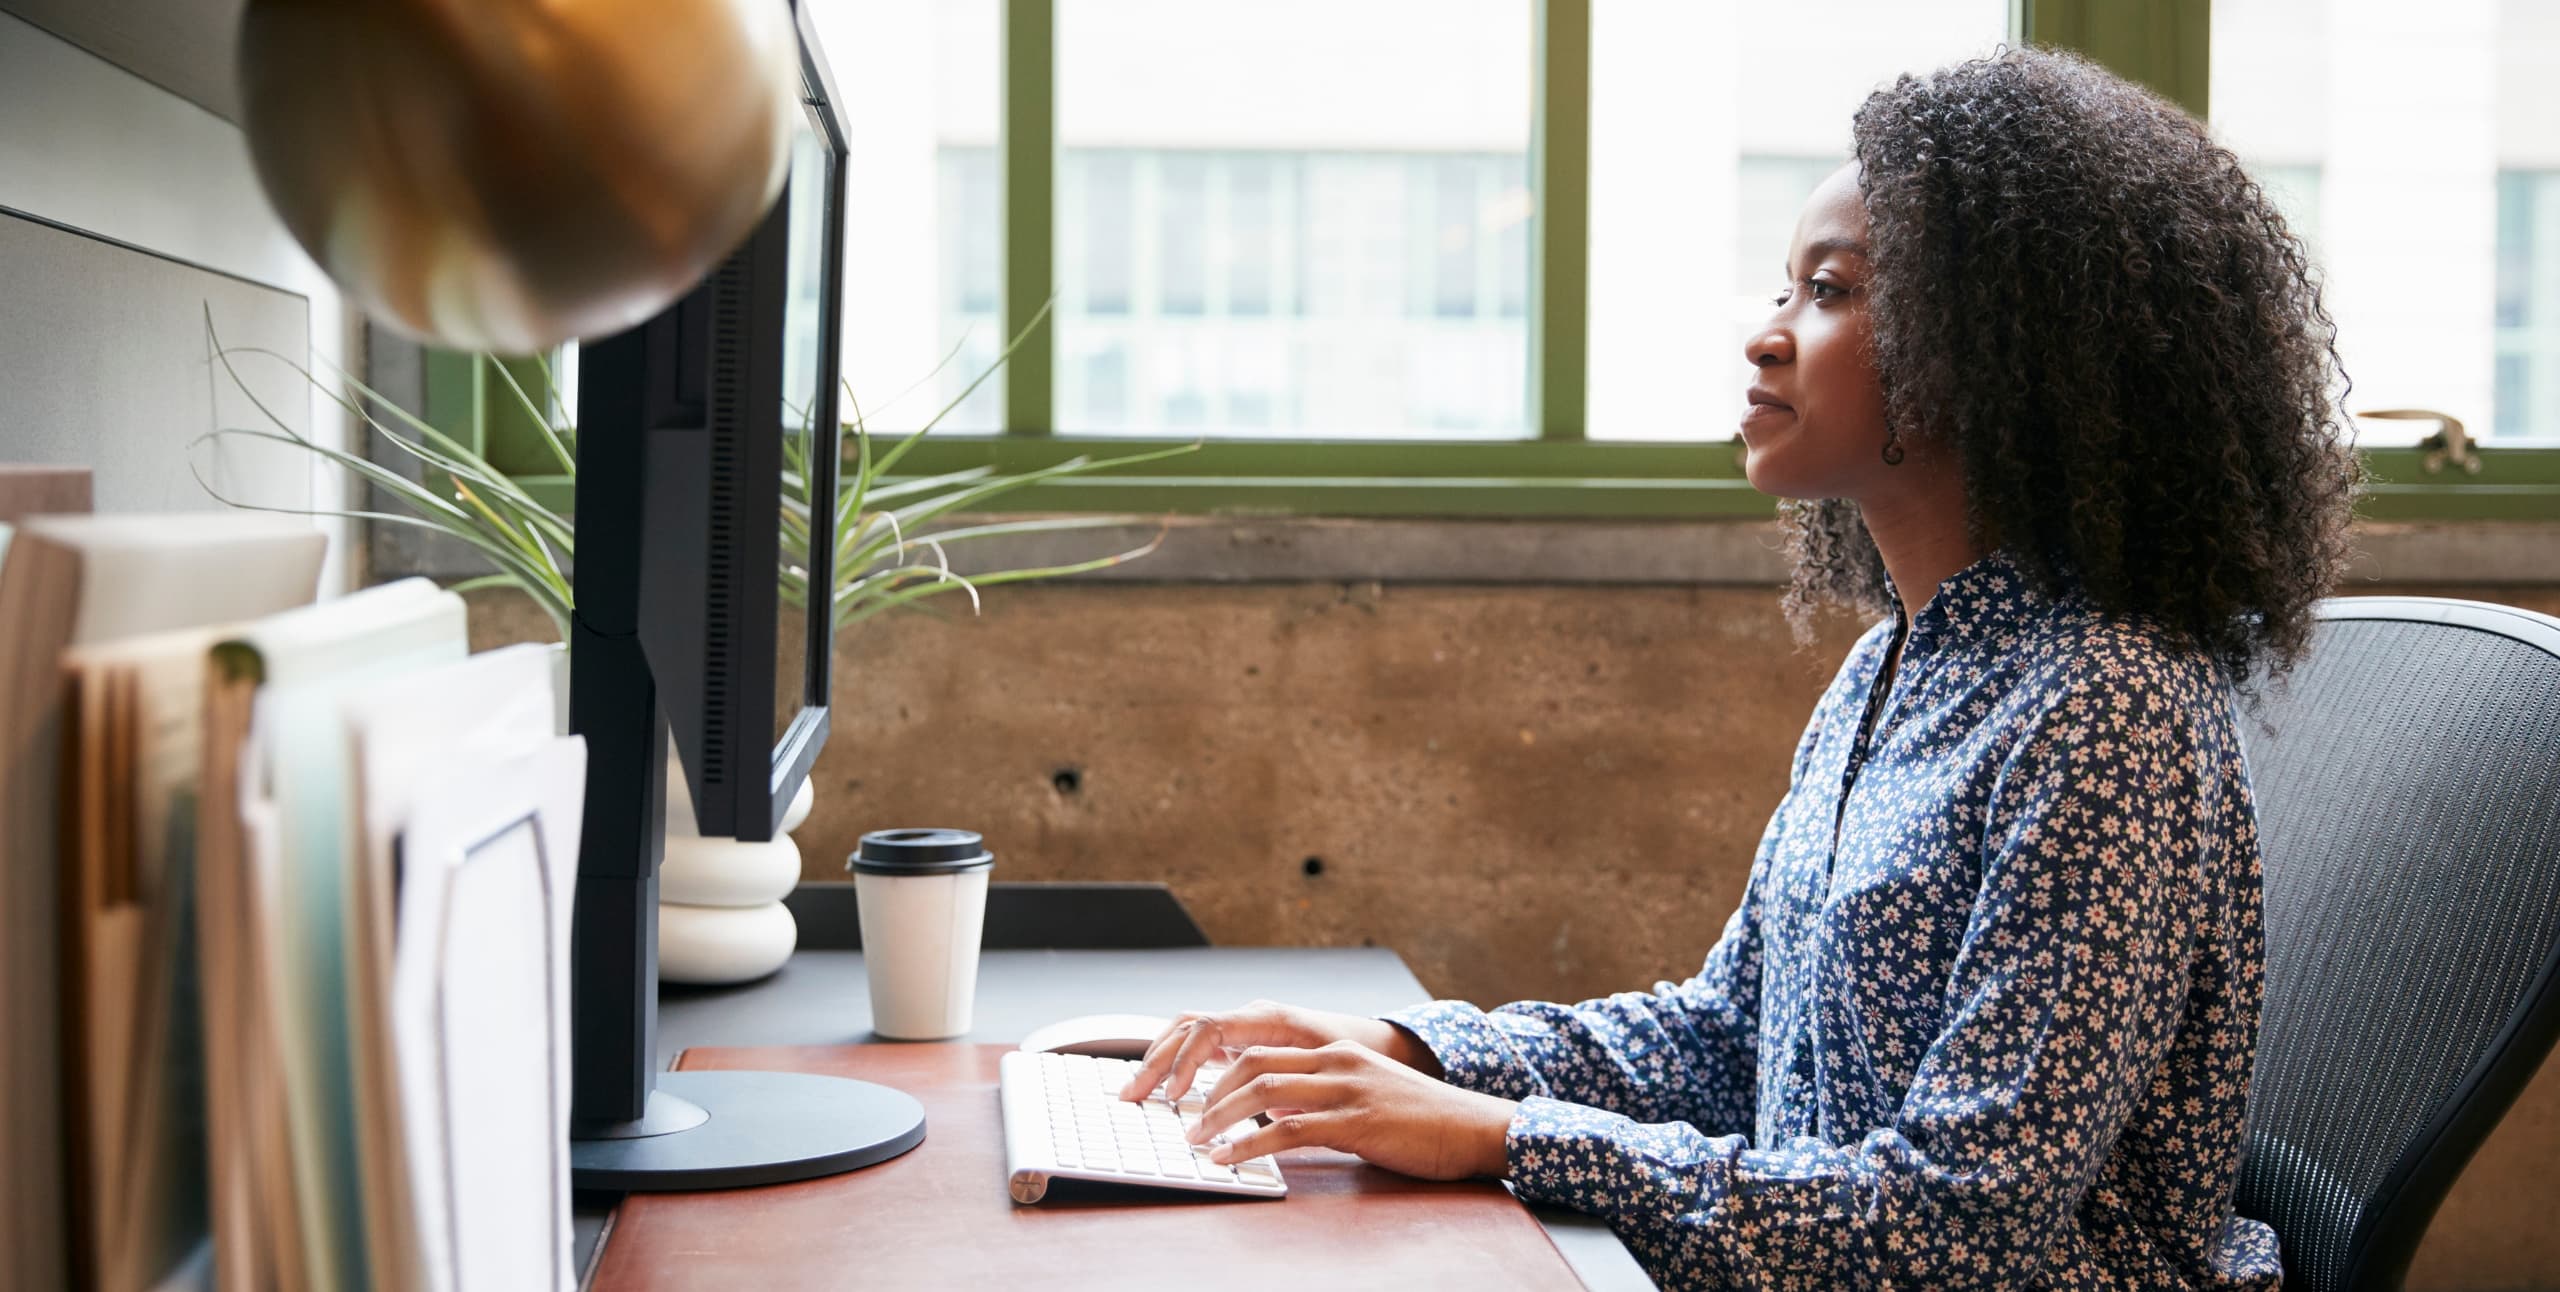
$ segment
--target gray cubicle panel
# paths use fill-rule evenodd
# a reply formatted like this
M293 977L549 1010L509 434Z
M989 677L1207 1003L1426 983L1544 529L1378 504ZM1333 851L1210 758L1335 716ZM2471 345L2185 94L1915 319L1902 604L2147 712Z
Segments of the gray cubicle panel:
M302 297L0 207L0 461L85 466L93 470L95 509L102 512L214 509L223 505L200 485L189 459L189 443L217 428L279 429L252 403L251 394L295 434L310 432L311 387L293 368L273 359L242 357L238 364L245 391L214 361L207 328L208 316L226 348L264 348L307 364L311 349L309 301ZM194 465L219 489L245 502L297 509L311 505L314 457L296 446L245 441L195 449Z

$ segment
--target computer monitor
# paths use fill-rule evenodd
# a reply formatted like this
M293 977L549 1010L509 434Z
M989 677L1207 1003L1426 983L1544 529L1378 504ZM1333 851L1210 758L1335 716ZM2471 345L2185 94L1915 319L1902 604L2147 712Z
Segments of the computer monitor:
M837 405L846 124L806 5L794 3L803 106L785 192L743 245L679 303L632 331L584 344L580 353L578 531L571 638L571 729L587 739L589 764L572 939L574 1180L581 1188L702 1188L806 1178L883 1160L922 1140L922 1109L910 1097L865 1083L785 1073L657 1073L657 872L662 852L670 735L704 836L770 839L827 737L836 477L840 456ZM806 609L795 631L781 627L784 605L796 597Z

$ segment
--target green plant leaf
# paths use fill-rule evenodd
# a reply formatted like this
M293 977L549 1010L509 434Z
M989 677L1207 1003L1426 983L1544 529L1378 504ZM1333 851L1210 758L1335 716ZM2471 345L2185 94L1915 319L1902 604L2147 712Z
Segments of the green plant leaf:
M1145 517L1097 515L1090 516L1049 517L977 524L960 528L932 531L930 537L947 544L1008 534L1122 527L1143 522Z
M549 418L541 407L537 406L505 364L484 357L480 360L499 373L519 404L535 426L546 445L567 473L574 475L577 468L575 458L553 429ZM549 379L547 362L543 365L546 383Z
M426 443L412 440L392 430L360 405L330 390L309 369L278 352L262 347L222 347L207 314L206 324L218 360L254 406L293 443L316 452L331 452L295 430L251 394L230 360L232 353L258 355L276 360L296 372L328 398L422 462L478 484L487 494L505 497L513 506L552 532L553 539L566 548L571 542L569 525L475 453L352 378L344 378L350 386L432 438Z
M498 572L459 584L470 589L511 583L541 604L566 638L574 589L565 570L574 553L573 519L551 509L476 451L329 363L344 393L294 358L262 347L224 347L206 309L207 338L224 371L275 429L227 428L199 437L189 448L233 434L297 445L368 482L415 515L365 511L295 511L412 526L450 535L491 561ZM1166 531L1143 547L1078 563L964 576L951 569L947 546L1001 535L1125 525L1132 518L1087 516L1018 519L931 529L932 522L1032 484L1158 460L1198 449L1197 442L1110 459L1077 458L1010 476L988 465L913 480L892 477L906 452L980 388L1048 320L1046 304L991 363L919 429L882 450L873 444L864 410L847 384L851 461L839 459L831 613L841 627L892 609L931 610L926 600L957 590L979 605L979 587L1085 573L1142 557L1160 546ZM429 470L429 481L414 480L356 453L325 447L292 427L251 392L233 359L252 354L282 363L389 444ZM784 440L777 591L787 603L806 609L809 603L814 510L812 460L815 442L801 409L802 429ZM560 405L549 358L535 355L545 388L539 401L504 363L494 365L521 409L536 421L552 454L574 480L578 429L551 415ZM191 455L189 465L209 495L239 507L206 482ZM960 354L965 337L935 367L937 373ZM923 387L930 374L896 398Z
M967 401L971 395L1007 363L1012 355L1035 335L1048 318L1056 301L1053 295L1025 324L988 366L965 386L962 391L925 422L921 428L901 441L884 457L877 468L881 474L888 474L901 457L945 418Z
M866 501L873 503L924 493L958 484L985 478L994 474L997 469L991 465L980 465L940 475L902 480L894 484L877 486L870 491Z
M519 553L470 528L455 529L420 517L373 511L283 507L252 503L228 497L206 480L190 458L189 468L207 494L233 508L280 514L373 521L406 525L447 534L476 548L501 567L503 577L520 587L551 615L566 641L570 603L565 585L555 587ZM197 442L223 434L258 434L250 431L228 431L199 436Z
M956 511L1041 481L1094 473L1137 463L1158 460L1197 450L1201 446L1196 442L1154 451L1100 460L1080 457L1022 474L990 478L964 489L881 513L891 518L901 530L916 528L919 522ZM855 569L864 569L880 560L883 546L876 537L866 546L855 551L851 560Z

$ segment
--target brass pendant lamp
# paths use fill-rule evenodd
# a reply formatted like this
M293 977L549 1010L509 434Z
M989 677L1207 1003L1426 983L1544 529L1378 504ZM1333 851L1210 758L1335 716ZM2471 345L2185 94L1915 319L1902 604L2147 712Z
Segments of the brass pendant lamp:
M677 298L747 237L784 179L799 95L795 32L785 0L248 0L237 49L245 130L263 187L292 234L358 306L378 319L439 346L521 353L636 326Z

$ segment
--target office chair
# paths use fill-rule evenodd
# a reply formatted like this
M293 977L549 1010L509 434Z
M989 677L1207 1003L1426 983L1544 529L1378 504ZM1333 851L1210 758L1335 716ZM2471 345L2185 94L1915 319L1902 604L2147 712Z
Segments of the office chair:
M2283 689L2268 688L2262 711L2238 715L2260 820L2266 929L2266 993L2236 1210L2272 1225L2282 1243L2288 1287L2320 1292L2399 1288L2416 1247L2457 1175L2520 1092L2560 1033L2560 619L2490 604L2432 598L2356 597L2322 603L2310 652Z

